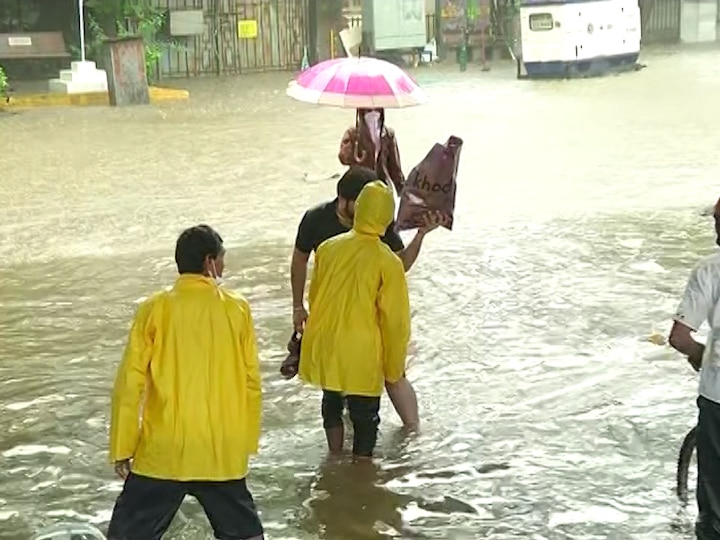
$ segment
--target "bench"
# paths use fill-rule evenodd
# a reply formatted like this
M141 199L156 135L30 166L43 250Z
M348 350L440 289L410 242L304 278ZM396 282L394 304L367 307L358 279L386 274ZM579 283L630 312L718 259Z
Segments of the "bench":
M53 59L70 58L71 54L67 51L62 32L57 31L55 32L34 32L22 33L0 34L0 60L17 59Z

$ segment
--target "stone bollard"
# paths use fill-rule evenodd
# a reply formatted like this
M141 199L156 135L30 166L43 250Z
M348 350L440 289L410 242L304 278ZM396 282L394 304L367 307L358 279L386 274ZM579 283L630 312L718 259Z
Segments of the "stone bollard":
M105 40L104 45L103 63L107 73L109 101L111 106L146 105L150 102L145 63L144 45L141 37L124 37Z

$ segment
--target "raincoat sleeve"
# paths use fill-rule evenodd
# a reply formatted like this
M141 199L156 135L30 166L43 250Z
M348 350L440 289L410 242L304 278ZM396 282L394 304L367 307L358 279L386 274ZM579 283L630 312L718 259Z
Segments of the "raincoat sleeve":
M398 256L392 255L392 259L383 273L378 296L378 307L380 327L383 346L383 364L386 382L395 383L404 376L407 351L410 335L410 311L408 289L403 265Z
M309 307L312 311L312 307L315 302L319 288L321 277L322 279L323 266L322 262L325 257L325 250L322 244L316 251L313 266L313 268L308 296Z
M247 302L243 302L242 308L243 316L242 335L240 336L241 352L245 364L246 380L248 438L247 443L248 452L252 454L257 453L260 439L262 412L262 401L261 378L254 323L251 311Z
M356 128L352 127L347 129L342 138L338 157L341 164L348 166L355 165L355 159L354 155L356 135Z
M132 325L128 341L116 378L112 397L110 435L110 461L115 462L132 458L138 445L140 428L140 409L145 387L148 367L151 359L155 331L150 318L154 302L150 300L140 305Z

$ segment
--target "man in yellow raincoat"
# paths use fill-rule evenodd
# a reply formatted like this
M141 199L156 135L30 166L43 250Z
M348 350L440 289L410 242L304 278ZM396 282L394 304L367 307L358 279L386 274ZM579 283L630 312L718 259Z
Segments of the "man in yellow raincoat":
M337 182L337 198L309 209L304 215L298 227L291 263L291 285L293 301L293 321L295 332L302 334L308 314L304 302L305 287L310 256L323 242L335 236L349 231L352 227L356 200L363 187L378 178L377 173L371 169L359 166L351 166ZM406 271L410 270L417 258L426 235L445 223L447 219L440 215L427 214L427 225L419 229L413 240L406 247L391 223L381 240L400 257ZM417 428L419 424L419 415L416 393L406 376L392 384L388 383L386 388L391 401L406 428Z
M371 458L376 444L379 421L380 398L386 382L395 383L404 376L407 349L410 336L410 312L407 285L403 263L381 239L394 216L394 201L391 188L380 180L365 185L356 202L353 229L326 241L317 249L309 296L310 310L302 342L300 373L301 379L323 390L322 415L330 452L340 452L343 445L343 409L346 400L354 430L353 455L357 458Z
M114 386L110 432L110 457L118 474L125 480L123 490L116 502L108 532L108 540L156 540L163 536L186 495L194 496L204 508L217 538L262 540L263 529L246 483L249 456L257 452L261 417L261 383L252 315L246 300L229 292L218 285L224 266L223 240L211 227L200 225L183 231L177 242L175 255L179 276L173 288L156 294L139 306Z

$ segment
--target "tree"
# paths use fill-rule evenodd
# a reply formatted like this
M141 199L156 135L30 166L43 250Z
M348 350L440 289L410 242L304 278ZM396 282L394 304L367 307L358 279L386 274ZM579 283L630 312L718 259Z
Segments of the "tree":
M3 98L6 102L8 98L7 92L8 94L8 90L9 84L8 79L2 66L0 66L0 98Z
M96 59L102 50L103 42L108 38L122 37L131 35L141 37L144 43L145 60L148 77L152 79L156 73L158 64L165 48L175 46L175 42L165 42L158 35L159 30L165 25L165 11L161 8L154 6L150 0L85 0L85 5L88 10L86 20L89 30L90 39L86 42L87 51L89 59Z
M107 37L117 37L118 23L124 20L124 16L127 2L124 0L85 0L85 6L92 14L94 19L100 28Z

